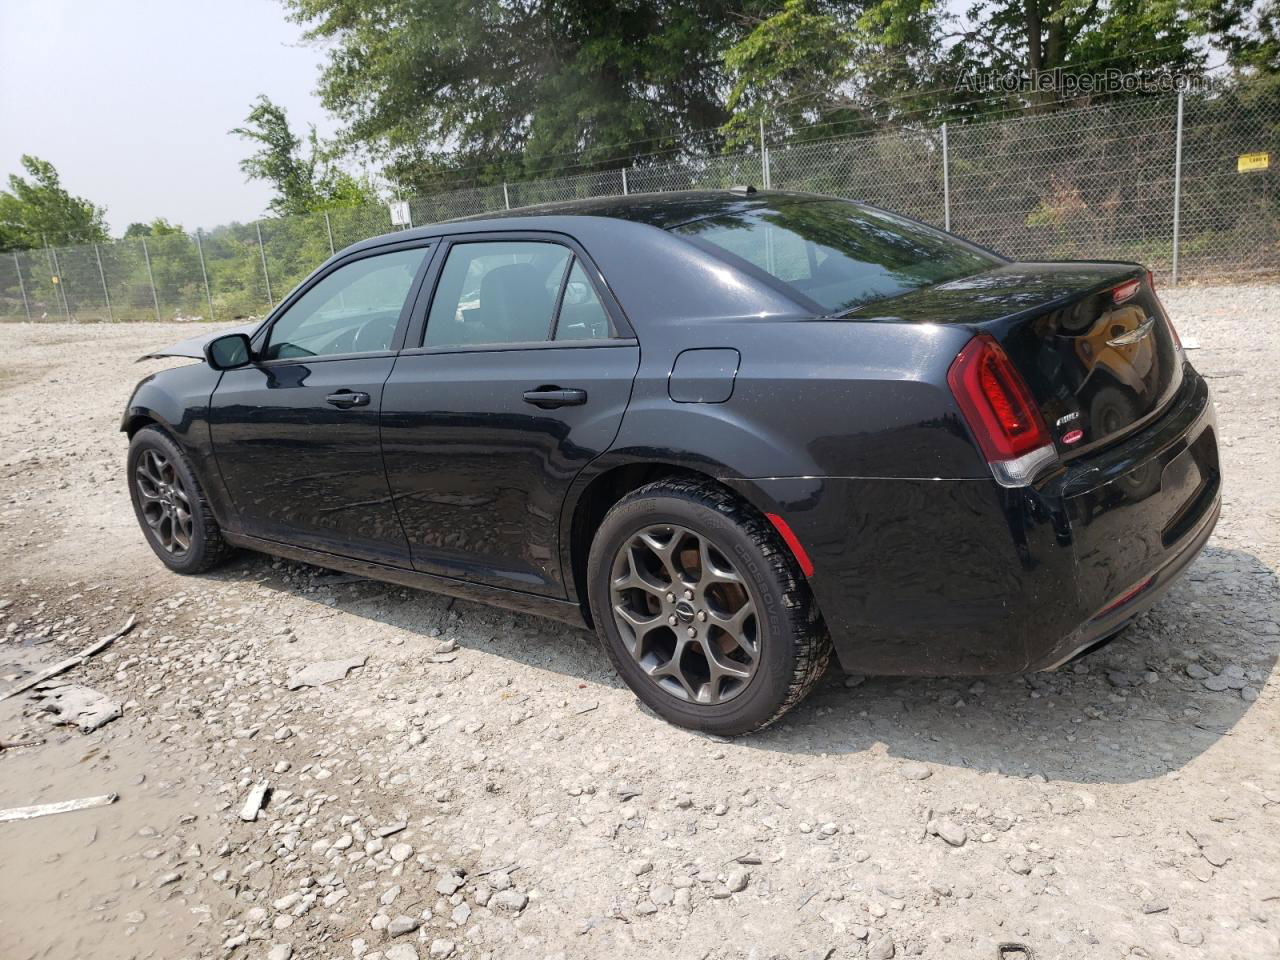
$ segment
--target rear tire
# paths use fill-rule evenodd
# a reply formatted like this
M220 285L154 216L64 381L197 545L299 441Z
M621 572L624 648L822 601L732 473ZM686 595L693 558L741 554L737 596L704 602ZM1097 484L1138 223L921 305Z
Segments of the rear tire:
M814 598L795 561L763 514L710 482L678 479L653 482L623 497L606 515L593 540L588 563L588 592L597 634L621 677L642 701L670 723L700 731L732 737L768 726L804 698L821 677L830 659L831 643Z
M209 507L204 492L184 451L162 428L152 425L140 429L132 438L127 459L128 483L135 514L148 544L169 569L182 574L202 573L223 562L231 552Z

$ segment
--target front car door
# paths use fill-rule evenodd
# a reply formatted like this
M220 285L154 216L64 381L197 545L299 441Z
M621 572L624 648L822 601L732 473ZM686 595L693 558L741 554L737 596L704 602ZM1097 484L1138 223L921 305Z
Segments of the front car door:
M382 425L383 453L397 509L408 538L414 567L423 572L554 597L567 596L559 549L560 513L568 487L584 466L609 447L618 432L639 361L639 348L615 300L586 253L565 238L527 234L458 236L446 241L423 291L434 285L424 324L411 332L384 391Z
M378 425L384 386L408 324L411 303L427 268L432 245L420 243L358 251L295 293L266 329L254 336L255 363L224 373L212 396L210 423L213 449L224 484L237 510L240 533L331 553L409 567L408 545L393 506L381 458Z

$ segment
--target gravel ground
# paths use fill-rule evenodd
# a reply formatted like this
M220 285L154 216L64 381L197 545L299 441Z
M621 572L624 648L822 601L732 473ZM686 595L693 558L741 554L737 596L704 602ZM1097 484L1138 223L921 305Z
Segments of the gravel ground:
M766 733L725 742L671 728L644 710L610 671L592 636L547 622L244 553L216 574L185 579L166 572L145 546L128 505L117 417L136 379L166 362L133 363L135 356L192 333L191 326L0 325L0 690L138 616L138 627L61 681L101 692L123 713L91 734L52 723L29 694L0 702L0 741L44 740L35 746L0 748L0 808L117 792L113 806L1 825L0 957L197 957L402 959L459 957L890 958L1256 958L1280 953L1280 685L1276 681L1280 491L1276 486L1280 287L1232 286L1170 290L1164 298L1217 394L1226 485L1224 516L1209 547L1177 588L1119 641L1063 672L984 680L850 679L834 669L807 702ZM290 688L299 669L343 660L328 684Z

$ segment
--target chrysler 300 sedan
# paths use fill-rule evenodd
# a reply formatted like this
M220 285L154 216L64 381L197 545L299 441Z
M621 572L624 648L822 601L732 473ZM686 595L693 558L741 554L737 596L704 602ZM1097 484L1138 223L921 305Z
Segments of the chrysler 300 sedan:
M330 258L259 324L159 352L202 360L144 378L124 411L130 492L143 533L162 561L178 573L204 572L237 546L594 627L621 678L663 718L727 736L756 729L780 717L819 680L833 651L844 669L862 674L969 675L1051 670L1110 639L1166 591L1211 535L1221 498L1213 408L1206 383L1187 360L1149 274L1135 263L1013 262L944 232L870 206L826 197L745 189L595 199L404 231L359 243Z

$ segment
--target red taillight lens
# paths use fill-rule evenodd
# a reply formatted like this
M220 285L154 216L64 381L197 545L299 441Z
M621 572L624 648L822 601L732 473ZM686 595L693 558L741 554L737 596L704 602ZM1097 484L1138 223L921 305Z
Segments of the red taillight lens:
M1114 304L1120 304L1130 299L1137 294L1140 288L1140 281L1135 279L1127 282L1112 289L1112 296Z
M984 334L970 340L953 362L948 372L948 384L981 450L989 463L1013 460L1052 443L1047 429L1024 382L1001 347L993 338Z

